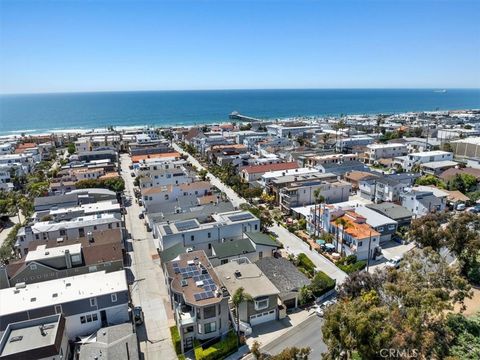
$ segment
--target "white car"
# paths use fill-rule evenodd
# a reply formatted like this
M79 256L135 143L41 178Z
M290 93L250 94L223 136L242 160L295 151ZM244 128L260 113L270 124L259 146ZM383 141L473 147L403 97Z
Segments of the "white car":
M391 268L398 268L403 257L397 256L392 258L385 264L386 267Z
M324 313L324 312L327 308L335 303L334 301L328 300L327 301L319 305L316 305L315 310L316 315L322 317L323 317Z

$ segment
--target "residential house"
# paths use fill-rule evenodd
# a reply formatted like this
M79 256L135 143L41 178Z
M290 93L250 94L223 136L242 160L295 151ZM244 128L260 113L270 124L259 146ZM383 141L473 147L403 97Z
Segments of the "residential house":
M437 176L444 172L445 171L451 168L454 168L460 164L454 161L446 160L445 161L441 161L424 163L420 165L421 171L424 174L432 175Z
M310 285L311 281L301 272L297 269L293 263L284 258L267 257L257 260L255 263L259 268L279 291L279 297L283 305L287 309L297 308L300 304L300 291L302 287Z
M240 304L238 311L240 323L248 323L251 327L278 319L278 314L279 296L280 292L268 278L259 268L257 265L246 262L240 263L233 261L216 267L215 271L218 275L220 281L225 287L230 295L229 304L231 311L231 319L235 327L237 326L235 312L236 310L232 302L232 297L238 289L243 288L244 292L250 295L253 301L245 301Z
M366 222L366 218L353 211L340 211L338 216L334 217L330 224L331 231L334 235L334 244L338 250L343 247L344 253L347 255L356 255L358 260L364 260L368 258L374 258L376 250L380 243L380 236L382 235ZM342 218L345 222L345 226L343 226L338 222Z
M280 245L267 234L260 232L248 232L244 234L245 238L227 241L217 244L212 244L212 255L209 259L213 266L221 265L231 261L243 261L247 258L250 262L254 262L265 257L273 257Z
M435 151L430 151L414 153L404 156L396 157L393 164L401 166L405 170L410 172L415 165L420 165L425 163L443 161L449 160L453 160L453 153L439 150L433 150Z
M130 323L125 323L106 327L102 327L85 342L77 343L75 350L75 359L78 360L105 359L117 359L140 360L139 349L137 338L137 334L134 332Z
M62 314L65 318L65 332L69 340L73 340L78 336L90 335L103 326L123 323L129 320L128 304L129 300L128 289L124 271L107 272L96 272L31 284L19 284L14 288L0 289L0 296L2 302L0 308L0 331L6 330L9 324L27 320L40 316Z
M405 227L409 227L411 223L412 218L414 214L403 206L393 203L386 202L378 204L370 204L366 205L366 207L383 215L397 222L398 228Z
M424 186L426 187L418 187L412 188L402 193L400 197L402 206L414 214L414 218L420 217L433 212L440 212L445 210L448 193L435 188Z
M192 348L195 340L203 341L219 337L228 332L229 323L228 295L222 289L222 285L215 271L209 261L204 251L194 251L181 254L178 257L164 265L166 282L180 337L182 352Z
M153 227L153 232L157 248L161 251L181 242L185 248L191 248L195 250L204 250L209 257L212 253L212 246L223 242L242 238L244 232L254 232L260 230L260 220L249 212L239 210L225 213L213 214L202 223L197 219L169 222L170 221L156 223Z
M65 331L65 317L61 314L53 314L8 324L0 340L0 359L5 360L14 360L18 359L25 360L61 360L70 358L69 343Z
M387 241L391 240L393 235L397 232L398 222L373 210L368 207L360 206L355 208L355 212L366 219L366 223L372 227L376 231L380 234L380 244Z

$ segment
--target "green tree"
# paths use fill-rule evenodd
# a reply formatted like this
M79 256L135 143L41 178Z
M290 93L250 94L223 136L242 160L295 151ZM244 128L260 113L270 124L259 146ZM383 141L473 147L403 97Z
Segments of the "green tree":
M407 234L407 240L414 241L421 247L430 247L435 250L439 250L445 243L445 233L441 225L445 223L448 219L447 215L443 213L431 213L419 218L413 220L411 224L410 229Z
M463 193L466 193L475 189L477 182L476 177L470 174L469 174L463 173L465 174L457 174L451 179L447 182L447 186L449 190L457 190Z
M357 274L355 279L348 281L342 286L338 303L329 308L325 314L325 320L322 330L328 353L324 354L324 359L351 358L355 354L364 359L381 359L380 349L392 348L409 353L417 350L420 358L444 358L448 352L448 348L454 336L445 325L446 313L453 309L454 304L462 304L466 297L471 296L470 287L455 267L450 267L439 254L429 249L413 251L405 256L404 263L399 269L385 270L379 276L366 273L361 275Z
M75 144L73 143L69 143L67 147L68 152L70 155L74 154L76 150L75 148Z
M232 302L235 308L236 321L237 327L237 347L239 347L240 343L240 316L239 309L241 304L245 302L249 302L253 301L253 299L250 294L249 294L245 292L243 287L239 287L234 293L232 297Z
M418 185L429 186L431 185L436 186L440 188L446 188L446 187L445 183L436 177L432 175L425 175L416 179L415 184Z

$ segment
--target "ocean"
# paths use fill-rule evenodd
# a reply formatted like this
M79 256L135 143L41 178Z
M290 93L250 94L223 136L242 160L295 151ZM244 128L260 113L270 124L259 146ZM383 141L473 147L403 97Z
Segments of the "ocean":
M0 134L4 135L18 133L43 133L68 129L89 130L95 128L138 126L151 125L159 126L176 125L189 125L227 121L231 111L237 111L244 115L260 118L270 119L300 116L316 116L352 114L395 113L411 111L424 111L480 108L480 89L449 89L445 92L438 92L431 89L306 89L304 90L237 90L114 92L15 95L0 95Z

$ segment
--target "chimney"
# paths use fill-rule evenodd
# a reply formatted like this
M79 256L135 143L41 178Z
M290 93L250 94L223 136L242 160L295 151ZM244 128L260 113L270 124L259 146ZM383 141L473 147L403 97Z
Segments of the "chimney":
M65 252L65 257L66 267L69 268L67 269L72 268L72 263L70 253L68 249L66 249Z

